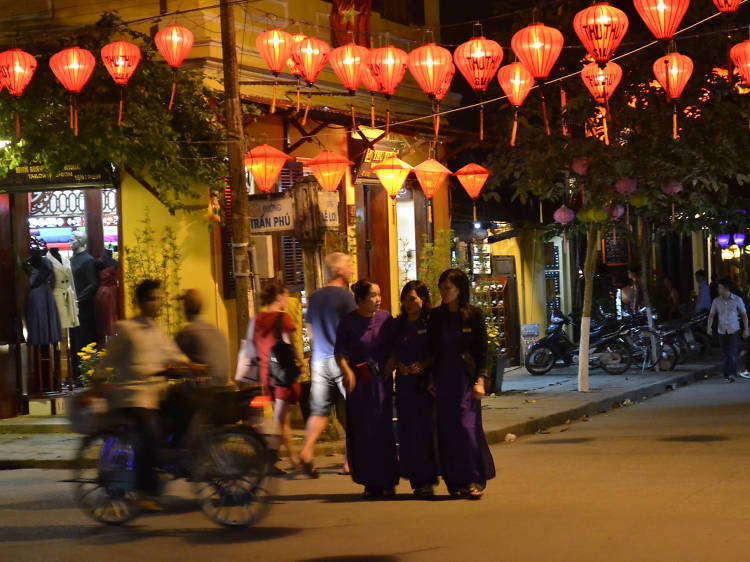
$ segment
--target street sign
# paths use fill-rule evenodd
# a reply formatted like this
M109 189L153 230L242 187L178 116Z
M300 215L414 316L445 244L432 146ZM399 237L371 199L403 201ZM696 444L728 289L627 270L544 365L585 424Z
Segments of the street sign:
M330 228L337 229L339 226L339 191L332 192L320 191L318 194L318 203L321 214L322 223L325 228Z
M532 340L538 338L540 334L540 324L522 324L521 327L521 338L525 340Z
M273 194L249 196L248 214L250 219L250 228L251 234L256 235L274 233L292 233L294 229L294 212L292 198L288 193Z

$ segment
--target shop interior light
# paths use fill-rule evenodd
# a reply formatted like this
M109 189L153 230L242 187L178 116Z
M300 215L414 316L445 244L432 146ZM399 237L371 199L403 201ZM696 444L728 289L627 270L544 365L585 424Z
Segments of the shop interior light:
M728 234L719 234L716 238L718 244L722 249L726 249L729 245L730 241L730 235Z

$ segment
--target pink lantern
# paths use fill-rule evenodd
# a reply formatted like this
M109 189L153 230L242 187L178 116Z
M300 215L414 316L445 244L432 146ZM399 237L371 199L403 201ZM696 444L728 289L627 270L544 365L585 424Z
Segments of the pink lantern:
M671 180L664 186L662 186L661 190L665 195L673 197L675 196L683 190L683 185L675 180ZM672 211L671 222L674 223L675 221L675 203L673 199L672 204Z
M573 161L571 165L571 169L577 174L583 176L587 174L588 168L589 163L587 157L583 157L577 159Z
M556 210L553 214L553 218L555 221L563 226L566 226L574 220L575 216L575 212L563 204L561 207Z
M607 210L611 220L616 221L620 219L625 214L625 210L623 206L619 204L612 206L608 206Z
M625 197L629 197L635 193L637 188L637 184L635 180L630 178L622 178L616 182L615 187L617 192Z

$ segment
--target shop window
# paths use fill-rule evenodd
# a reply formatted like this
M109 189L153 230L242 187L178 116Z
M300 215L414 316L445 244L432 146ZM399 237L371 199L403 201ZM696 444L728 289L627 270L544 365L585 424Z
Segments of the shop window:
M282 280L291 292L300 291L304 286L304 282L302 248L298 241L293 236L280 236L280 256L282 264ZM292 162L285 165L279 177L279 191L282 192L292 188L296 180L304 174L301 163Z
M396 202L396 212L397 222L396 227L398 246L398 286L402 288L407 281L417 279L417 241L414 198L412 189L403 188L397 197Z
M546 305L547 321L549 322L552 313L557 309L561 309L560 253L560 247L552 241L545 244L545 270L546 292Z

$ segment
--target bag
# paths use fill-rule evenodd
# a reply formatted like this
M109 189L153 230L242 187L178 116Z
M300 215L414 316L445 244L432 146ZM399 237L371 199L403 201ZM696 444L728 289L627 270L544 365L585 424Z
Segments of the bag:
M294 348L283 340L281 326L283 312L280 312L275 322L275 330L277 341L270 350L268 362L269 376L274 386L285 387L290 387L296 382L300 375L300 370L297 364Z
M250 321L245 339L241 341L238 357L237 367L234 380L239 383L258 385L260 384L260 369L257 351L254 341L255 322L256 318L254 316Z

